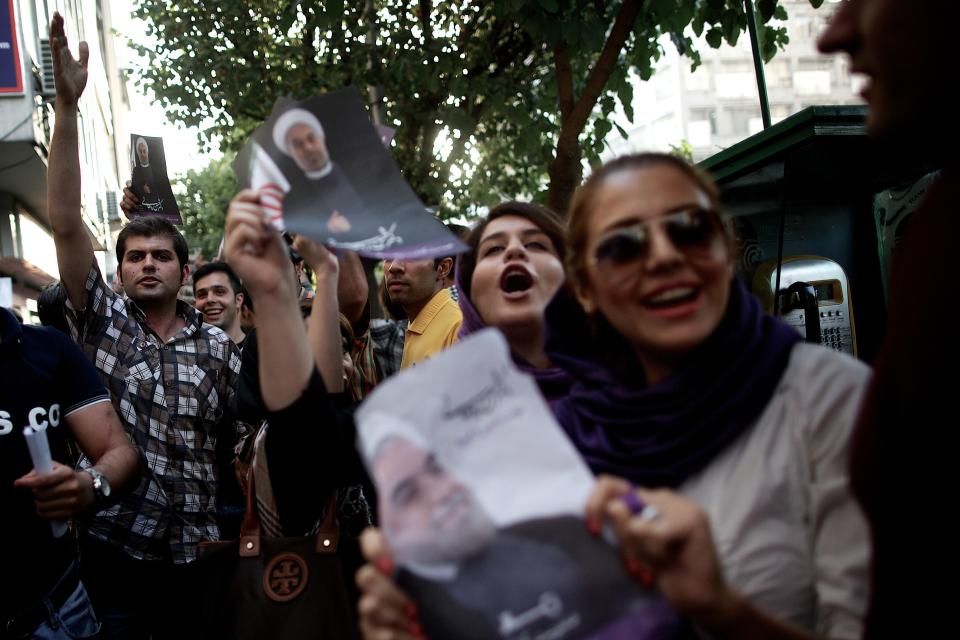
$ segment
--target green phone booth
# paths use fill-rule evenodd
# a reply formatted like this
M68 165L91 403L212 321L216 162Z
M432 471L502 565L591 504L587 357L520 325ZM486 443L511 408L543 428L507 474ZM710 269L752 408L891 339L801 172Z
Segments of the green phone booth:
M884 149L865 135L866 106L815 106L804 110L739 143L699 163L718 180L726 212L732 216L741 242L739 268L746 282L766 304L811 341L872 361L882 337L886 314L885 290L887 265L897 238L937 168Z

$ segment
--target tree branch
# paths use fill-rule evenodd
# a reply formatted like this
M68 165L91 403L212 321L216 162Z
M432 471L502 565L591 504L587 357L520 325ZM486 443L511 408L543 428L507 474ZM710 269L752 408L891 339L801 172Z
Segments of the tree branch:
M573 73L566 41L561 40L554 47L554 63L556 76L558 99L562 123L568 121L573 111L575 104L573 92Z
M566 131L576 132L577 137L583 129L616 64L622 49L642 7L642 0L624 0L623 4L598 59L589 75L583 91L570 115L562 124L561 139Z
M432 50L433 41L430 16L431 4L430 0L419 0L419 4L421 28L424 40L424 47L428 52Z

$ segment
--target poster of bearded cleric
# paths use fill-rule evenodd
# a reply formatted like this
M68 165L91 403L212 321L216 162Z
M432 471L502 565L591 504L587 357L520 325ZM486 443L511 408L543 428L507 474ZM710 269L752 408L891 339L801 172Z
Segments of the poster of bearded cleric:
M174 224L182 224L180 212L172 191L167 172L162 138L131 134L131 161L132 167L131 188L140 201L140 210L127 215L131 217L150 216L162 217Z
M383 135L372 124L356 90L351 88L329 93L300 102L282 98L275 103L271 115L255 132L235 163L240 184L258 191L270 221L277 227L298 234L304 234L332 248L350 249L368 257L421 259L459 254L466 248L431 215L406 182L385 146Z
M502 334L491 328L473 335L427 361L384 382L368 397L356 414L360 449L378 492L380 524L398 566L397 582L415 599L426 634L430 638L643 640L687 637L689 629L658 592L646 588L629 576L617 550L609 541L589 534L582 515L595 479L552 416L534 381L515 367Z

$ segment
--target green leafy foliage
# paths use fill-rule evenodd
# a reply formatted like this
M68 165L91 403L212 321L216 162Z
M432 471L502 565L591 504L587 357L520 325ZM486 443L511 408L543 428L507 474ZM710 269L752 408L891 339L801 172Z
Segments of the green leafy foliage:
M213 259L217 253L223 234L225 216L230 200L239 188L231 165L232 157L225 157L214 161L202 170L191 170L172 180L183 221L183 231L192 251L200 250L207 261Z
M562 160L573 165L565 180L579 179L581 163L596 164L618 110L632 120L634 111L632 77L649 78L662 55L663 35L695 66L701 61L692 35L706 34L707 45L735 44L746 26L743 0L463 0L457 2L392 0L355 1L239 0L199 3L193 0L136 0L134 14L148 24L144 39L131 43L143 58L137 82L153 91L172 121L200 128L203 143L234 152L268 114L275 99L283 95L300 99L350 85L360 87L374 113L382 114L384 123L397 129L391 153L417 194L429 205L441 205L441 215L463 214L506 197L543 196L553 187L547 170L564 135L575 135L579 148ZM769 23L784 16L779 0L757 0L763 56L768 59L786 42L786 28ZM618 15L631 9L639 11L622 42L612 48L613 62L598 73L598 61L611 38ZM595 100L587 100L585 122L561 108L561 86L570 86L574 104L598 81L603 85ZM566 50L570 70L558 77L557 51Z

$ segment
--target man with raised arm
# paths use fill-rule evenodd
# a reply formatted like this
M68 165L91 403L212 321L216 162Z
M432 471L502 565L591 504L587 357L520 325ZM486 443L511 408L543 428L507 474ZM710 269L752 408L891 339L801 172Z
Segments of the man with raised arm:
M217 484L215 445L219 429L235 428L225 412L235 390L240 352L222 329L202 324L199 314L176 297L188 274L186 241L176 228L158 217L137 218L122 230L117 241L118 273L126 298L114 294L101 275L81 215L80 168L78 150L78 102L87 81L88 47L80 42L78 60L69 51L61 15L55 14L50 30L56 86L56 117L49 155L48 202L71 333L100 374L128 432L143 459L144 474L138 485L118 504L99 512L86 527L82 539L85 584L104 623L104 638L184 637L190 630L188 603L177 600L185 588L187 564L196 558L198 542L220 537L215 519Z

